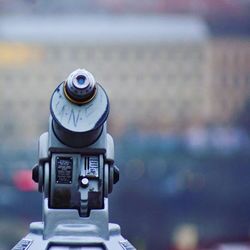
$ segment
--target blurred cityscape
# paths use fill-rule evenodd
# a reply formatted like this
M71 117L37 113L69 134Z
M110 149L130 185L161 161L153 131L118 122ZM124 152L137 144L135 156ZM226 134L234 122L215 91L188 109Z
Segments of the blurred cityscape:
M31 170L37 158L37 142L40 134L47 130L50 97L56 86L66 78L69 73L78 68L87 68L106 89L111 101L111 111L108 127L115 140L116 161L121 173L121 179L110 196L110 221L121 224L122 232L139 250L164 249L192 250L197 249L250 249L250 201L248 197L250 188L250 115L250 0L244 0L154 0L129 1L122 0L66 1L0 0L0 192L0 250L8 250L29 231L29 222L41 220L42 197L31 180Z

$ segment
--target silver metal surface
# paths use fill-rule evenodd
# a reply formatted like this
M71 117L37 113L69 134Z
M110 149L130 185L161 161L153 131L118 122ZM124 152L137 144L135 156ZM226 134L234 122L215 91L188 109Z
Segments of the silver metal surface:
M90 98L94 95L95 87L95 80L92 74L86 70L84 69L77 69L69 75L66 81L66 88L69 93L70 96L77 101L78 100L83 100L86 98Z

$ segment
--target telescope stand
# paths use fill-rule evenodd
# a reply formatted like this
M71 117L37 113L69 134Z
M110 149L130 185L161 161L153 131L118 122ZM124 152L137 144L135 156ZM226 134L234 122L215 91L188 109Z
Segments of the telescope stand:
M108 223L108 199L104 198L104 209L92 210L89 217L79 217L77 210L71 209L52 209L48 208L48 200L47 197L44 201L44 222L34 222L30 224L30 233L19 242L12 250L88 250L110 250L108 249L117 250L134 250L135 248L126 240L121 235L120 230L120 226L112 223Z

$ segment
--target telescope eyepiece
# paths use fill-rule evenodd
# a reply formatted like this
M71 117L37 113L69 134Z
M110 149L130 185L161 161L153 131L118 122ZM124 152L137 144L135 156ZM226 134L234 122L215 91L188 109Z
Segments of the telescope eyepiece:
M96 92L96 83L94 78L92 74L84 69L78 69L76 70L70 74L65 82L65 94L68 99L69 100L74 103L81 104L85 103L91 100L95 96Z
M87 83L86 78L84 75L80 75L76 77L76 81L77 79L76 83L72 83L74 84L76 88L78 88L82 89L87 87L88 85L88 81Z

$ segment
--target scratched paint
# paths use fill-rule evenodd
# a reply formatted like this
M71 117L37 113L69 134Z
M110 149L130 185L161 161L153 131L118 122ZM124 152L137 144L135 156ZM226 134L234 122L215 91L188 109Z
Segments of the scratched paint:
M69 130L79 132L83 132L91 130L96 128L97 124L102 124L106 119L108 114L107 109L108 111L108 100L106 95L103 89L99 86L96 97L90 102L86 104L80 105L80 106L70 102L64 95L63 88L62 84L57 88L60 90L53 93L51 102L52 114L53 118L57 120L62 126Z

